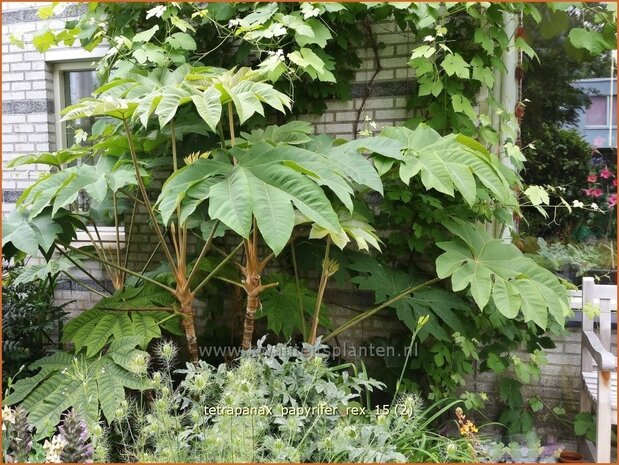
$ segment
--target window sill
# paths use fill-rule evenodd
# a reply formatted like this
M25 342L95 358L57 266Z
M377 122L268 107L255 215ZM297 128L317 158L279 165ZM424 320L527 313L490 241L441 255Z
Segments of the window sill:
M88 226L87 231L77 230L77 236L71 243L72 246L78 248L93 245L90 236L96 241L98 247L102 247L105 249L117 249L117 237L116 228L113 226L98 226L96 231L93 226ZM125 231L123 226L118 228L118 240L121 250L125 245ZM99 234L97 236L97 229Z

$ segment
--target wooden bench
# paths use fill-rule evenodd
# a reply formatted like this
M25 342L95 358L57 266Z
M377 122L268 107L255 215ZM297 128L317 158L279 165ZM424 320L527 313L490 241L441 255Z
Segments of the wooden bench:
M582 290L572 293L572 308L582 308L581 371L581 389L580 412L588 412L595 411L597 432L595 444L585 439L581 440L581 448L597 462L602 463L611 463L611 433L612 425L617 425L617 357L611 353L612 340L611 321L612 313L617 311L617 285L596 285L592 277L584 277L583 281ZM594 308L600 312L592 318L588 309ZM595 331L596 325L600 331Z

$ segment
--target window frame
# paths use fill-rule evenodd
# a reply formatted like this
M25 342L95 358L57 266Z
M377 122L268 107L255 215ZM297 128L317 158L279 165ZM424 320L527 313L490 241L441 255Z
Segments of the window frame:
M56 138L56 150L67 148L66 122L61 121L62 117L61 112L64 107L65 99L65 80L63 74L68 71L94 71L96 68L96 63L92 60L99 57L91 56L80 56L62 60L63 56L59 55L57 60L45 60L52 66L53 82L54 108L54 122ZM106 249L116 249L116 226L97 226L103 247ZM96 232L94 226L88 225L87 227L88 231L77 231L77 238L71 243L75 247L79 247L91 245L89 234L97 238ZM124 225L118 225L118 231L121 247L125 246L125 230Z
M613 115L616 111L616 107L612 104L614 97L616 100L617 95L591 95L588 97L604 97L606 105L606 123L601 125L598 124L592 125L586 123L587 119L587 113L590 108L586 108L584 116L585 128L586 129L598 130L602 129L615 128L617 127L616 120L614 125L613 123Z
M53 83L54 105L54 117L56 137L56 149L58 150L67 148L66 126L66 122L61 121L62 117L61 112L64 107L65 97L65 82L63 74L68 71L93 71L97 68L92 61L81 60L77 61L58 62L53 65Z

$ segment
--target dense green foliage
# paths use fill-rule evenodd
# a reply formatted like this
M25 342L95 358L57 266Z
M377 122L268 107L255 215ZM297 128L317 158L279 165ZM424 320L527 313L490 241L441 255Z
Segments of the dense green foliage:
M521 232L537 237L556 237L568 239L572 237L578 226L586 222L590 216L600 214L581 209L568 210L561 204L560 197L563 197L571 206L574 200L585 200L584 191L587 186L587 177L591 169L591 159L592 149L577 131L560 128L559 122L541 124L541 132L539 127L533 136L527 128L523 128L523 138L530 140L534 137L533 146L528 151L528 161L522 175L528 184L560 187L561 191L550 194L550 203L560 206L550 213L551 218L546 218L534 209L528 209L526 217L521 224Z
M523 187L518 170L525 160L517 146L516 116L490 96L475 112L473 107L479 91L493 92L510 39L503 29L504 13L542 18L535 6L528 4L244 4L89 4L87 13L58 32L44 31L34 41L42 51L57 43L71 44L77 38L89 50L105 40L113 46L98 66L103 83L94 96L64 110L64 119L98 118L86 149L78 145L58 153L19 158L13 165L41 162L60 168L26 190L3 232L3 245L11 254L44 252L49 260L56 244L64 244L75 254L104 263L115 289L68 325L63 336L75 349L44 358L30 367L40 370L34 377L17 381L6 401L26 407L39 438L51 432L65 410L73 406L90 427L102 416L110 425L123 408L125 389L155 388L161 397L150 403L151 413L137 412L144 426L134 453L150 458L177 459L179 438L196 441L200 460L256 459L279 460L444 459L439 451L431 457L416 457L415 441L424 441L397 418L391 423L361 424L344 448L316 448L319 436L306 444L293 425L269 423L226 444L216 441L226 420L190 419L216 442L209 443L174 429L185 413L165 396L182 396L199 373L207 388L215 371L203 364L189 365L184 388L175 394L166 386L154 386L146 375L148 342L161 336L161 328L181 322L191 357L198 359L193 303L200 290L216 279L245 291L246 302L243 348L251 348L255 315L261 307L271 328L287 336L299 332L311 342L318 323L326 321L320 309L328 279L342 268L361 289L374 291L378 307L363 312L327 335L330 339L388 306L413 331L421 316L431 315L421 337L423 350L408 372L434 400L454 394L476 363L499 374L512 367L516 378L502 377L500 395L509 408L501 420L514 431L526 430L533 421L519 388L537 375L549 340L542 334L561 330L568 312L566 291L557 279L510 244L497 239L521 212L514 191ZM414 114L407 127L386 128L378 135L347 142L313 134L308 124L293 122L267 127L264 119L282 122L288 112L316 109L304 96L345 96L356 61L349 44L358 42L356 19L367 14L371 20L393 19L403 31L410 29L420 42L413 50L410 65L420 79L409 104ZM95 221L95 211L77 212L74 201L82 189L98 201L108 201L116 226L123 217L130 237L136 210L143 207L166 261L167 273L151 274L130 268L128 247L110 256L92 240L95 250L69 246L76 231ZM302 236L325 248L321 263L305 274L321 273L313 311L296 269L280 293L296 288L298 304L288 310L298 316L284 323L275 281L261 279L275 256L286 257L290 243ZM209 401L226 401L225 389L255 403L269 391L241 391L247 383L225 383L241 370L252 369L254 377L282 367L277 360L259 357L223 374ZM608 32L575 28L569 39L597 54L609 46ZM303 383L277 387L277 396L294 396L302 386L319 400L329 393L303 377ZM329 251L331 246L381 249L381 242L387 243L385 258ZM321 363L316 365L336 395L351 395L330 384L332 377L349 389L349 372L335 374ZM265 432L281 428L301 443L293 450L274 447L279 438ZM161 189L152 193L149 184L158 168L170 174ZM349 449L350 442L372 436L379 450ZM62 168L63 161L99 157L96 165ZM532 58L536 54L521 35L514 44ZM187 250L190 234L200 239L197 258ZM260 433L265 449L242 449ZM524 342L531 356L525 361L512 354ZM163 432L148 425L158 414L166 421ZM367 200L385 193L373 216ZM348 431L330 423L321 426L341 435ZM496 226L492 234L476 223L487 221ZM612 12L602 9L596 23L604 22ZM213 239L224 234L228 240L214 248ZM385 425L400 434L387 437ZM302 362L290 361L293 372ZM497 152L516 168L507 167Z
M391 405L377 409L369 406L369 397L373 391L381 389L382 384L367 377L364 372L348 372L355 367L348 365L332 368L327 365L323 351L326 347L304 345L303 351L283 344L265 347L259 342L257 348L244 354L237 365L214 367L202 362L177 371L185 376L176 390L171 380L174 350L169 343L163 343L159 351L161 369L150 376L154 399L148 411L130 407L114 420L113 427L122 430L127 456L140 462L393 462L431 462L472 460L468 445L464 440L454 440L428 431L431 421L455 404L446 402L436 403L427 408L417 395L402 395ZM132 432L125 428L127 424L135 425Z
M58 343L58 336L54 336L60 330L60 324L65 314L62 306L55 305L53 301L54 283L46 276L42 279L31 280L23 283L16 282L24 268L14 268L6 265L3 269L2 302L2 375L4 385L9 376L14 376L21 368L23 374L28 373L26 367L46 354L51 350L55 349Z

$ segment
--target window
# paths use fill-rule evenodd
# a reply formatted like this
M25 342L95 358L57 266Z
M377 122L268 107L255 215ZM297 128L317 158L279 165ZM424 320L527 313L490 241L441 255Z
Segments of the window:
M61 111L65 108L76 103L82 98L90 97L94 90L99 86L94 61L85 61L59 62L54 64L54 91L55 103L56 145L58 149L71 147L76 142L75 137L76 131L80 129L91 135L94 118L84 118L67 122L62 121ZM115 247L116 233L113 219L108 219L97 220L98 232L101 236L104 248ZM82 192L77 199L78 209L85 211L90 207L90 199L86 193ZM78 245L89 245L90 241L87 233L79 230L77 240ZM124 226L119 226L122 241L124 241ZM90 225L91 234L96 234ZM83 146L88 142L82 142Z
M609 96L590 96L591 104L586 110L585 123L587 127L603 127L616 126L616 96L612 96L612 100Z
M90 97L93 91L99 86L92 62L73 62L69 63L59 63L54 66L54 86L56 117L57 149L71 147L75 142L75 131L80 128L90 134L93 122L93 118L85 118L68 122L61 122L61 117L60 112L65 108L78 102L81 98Z
M590 96L591 104L587 109L586 116L586 126L602 126L606 124L607 118L607 98L604 96Z

